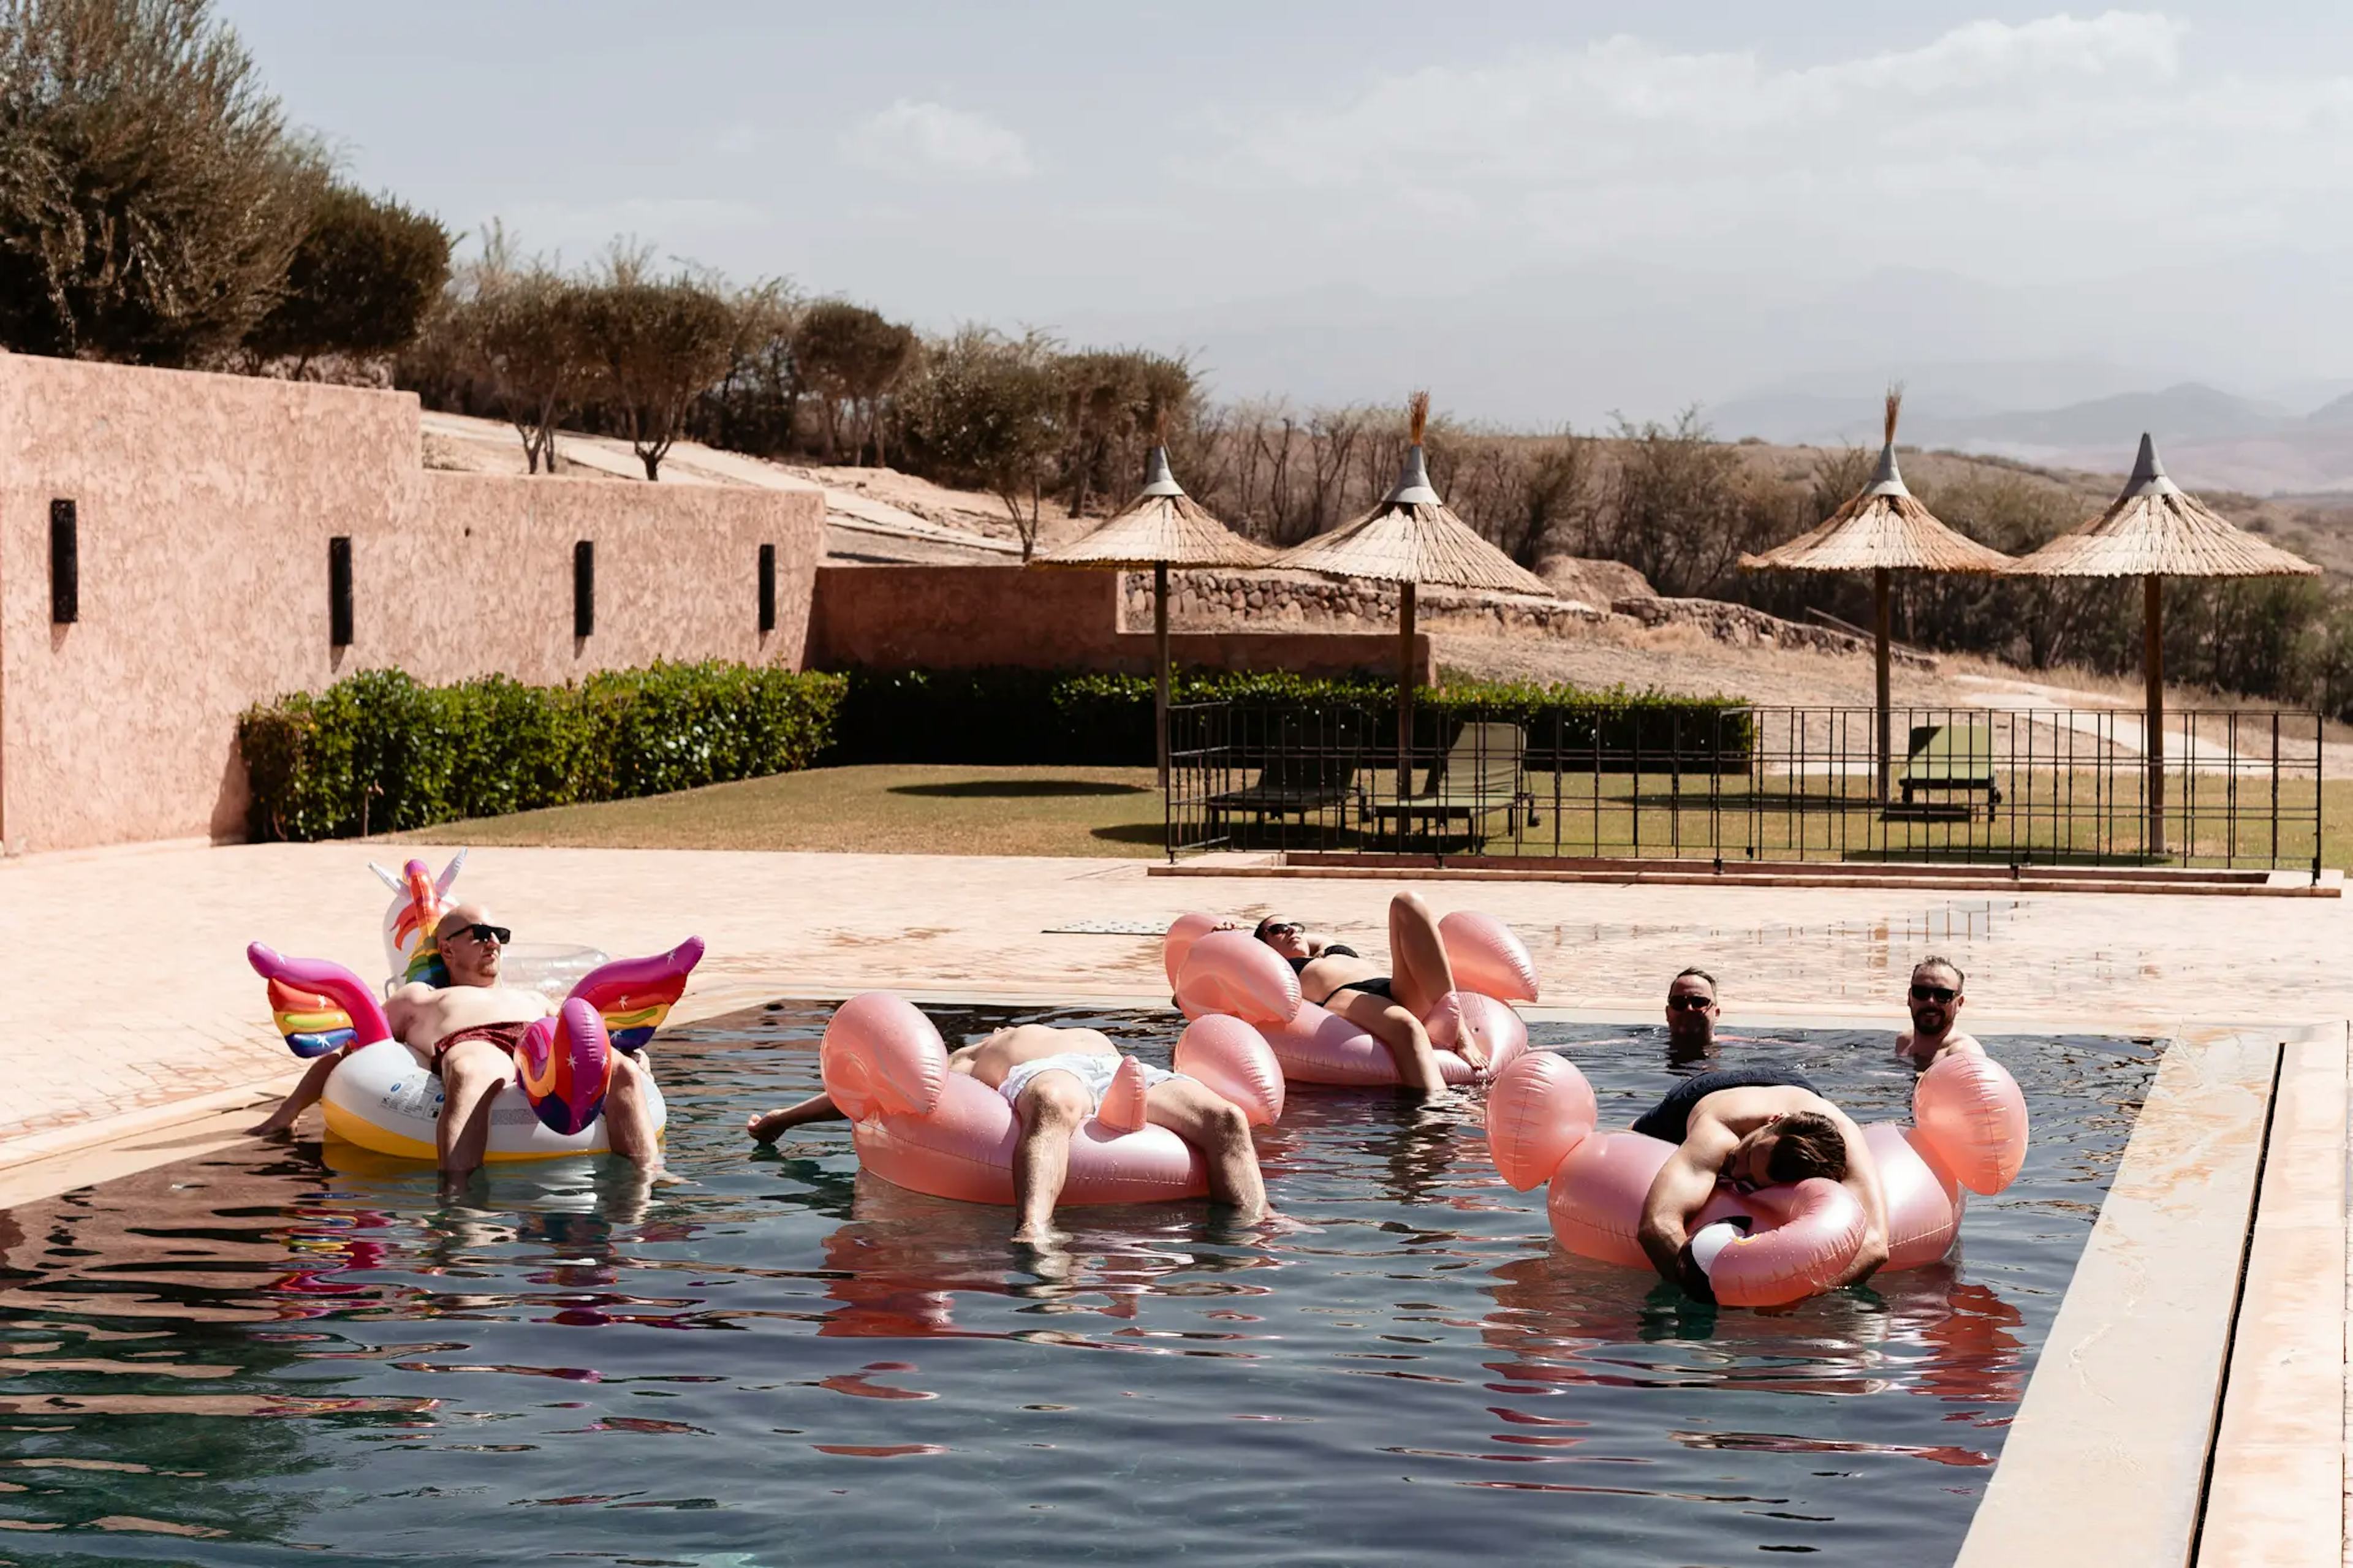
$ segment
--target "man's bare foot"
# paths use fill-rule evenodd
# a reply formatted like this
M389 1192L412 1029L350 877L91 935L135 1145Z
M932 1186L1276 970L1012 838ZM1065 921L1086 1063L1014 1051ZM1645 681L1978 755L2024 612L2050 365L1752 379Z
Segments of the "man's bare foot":
M1054 1228L1049 1223L1032 1226L1024 1226L1014 1233L1011 1238L1013 1244L1045 1250L1053 1249L1068 1244L1073 1239L1070 1234Z
M657 1164L643 1169L644 1177L649 1184L661 1185L677 1184L697 1184L692 1180L679 1173L663 1164Z
M246 1135L260 1138L269 1138L289 1135L297 1118L283 1116L280 1113L274 1113L266 1120L246 1130Z
M1237 1215L1237 1224L1265 1234L1317 1233L1322 1228L1269 1208L1255 1216Z

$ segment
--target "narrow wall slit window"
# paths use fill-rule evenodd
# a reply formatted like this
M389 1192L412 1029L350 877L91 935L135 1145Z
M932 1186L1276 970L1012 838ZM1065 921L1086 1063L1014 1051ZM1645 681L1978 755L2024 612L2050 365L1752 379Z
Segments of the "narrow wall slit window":
M70 499L52 499L49 510L49 549L52 624L71 625L79 620L79 569L77 502Z
M582 540L575 542L573 558L574 636L584 638L593 636L595 616L595 546L592 541Z
M776 547L772 542L759 545L757 560L757 626L761 635L774 632L776 623Z
M330 538L328 567L331 648L341 650L353 642L353 590L352 541L347 535Z

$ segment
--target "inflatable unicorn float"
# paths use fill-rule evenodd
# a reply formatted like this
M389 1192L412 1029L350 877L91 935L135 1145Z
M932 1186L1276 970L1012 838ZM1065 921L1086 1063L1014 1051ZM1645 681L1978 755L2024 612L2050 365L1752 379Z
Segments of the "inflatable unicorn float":
M616 1054L640 1051L674 1005L704 951L702 940L691 937L671 950L650 957L609 962L590 949L547 949L502 964L502 983L566 993L555 1015L532 1023L514 1049L517 1075L492 1100L487 1161L508 1162L607 1152L610 1146L601 1114ZM274 1023L296 1057L309 1060L341 1052L320 1093L328 1134L377 1153L430 1161L438 1158L435 1131L443 1099L440 1082L393 1033L375 993L353 972L330 961L287 957L257 942L246 950L249 965L266 980ZM433 934L449 906L448 892L466 859L460 849L437 878L417 858L397 874L370 864L395 894L383 920L388 994L405 984L445 985L448 981ZM667 1121L659 1090L649 1089L656 1131Z

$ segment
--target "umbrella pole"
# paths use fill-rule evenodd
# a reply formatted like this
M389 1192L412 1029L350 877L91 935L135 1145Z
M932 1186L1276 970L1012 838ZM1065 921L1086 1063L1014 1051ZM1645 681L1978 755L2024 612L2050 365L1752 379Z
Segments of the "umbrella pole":
M1165 562L1155 563L1155 710L1158 784L1165 796L1168 787L1170 768L1169 725L1170 647L1167 605L1168 566Z
M1891 570L1884 567L1874 568L1875 679L1877 768L1876 773L1876 800L1883 808L1890 797L1892 772L1891 679L1890 663L1891 601Z
M1397 795L1400 805L1410 796L1410 769L1414 673L1414 637L1416 615L1416 584L1409 580L1401 584L1398 684L1398 764Z
M2153 855L2162 856L2166 849L2166 784L2164 769L2162 606L2162 579L2157 573L2145 576L2144 632L2144 662L2147 705L2145 749L2147 771L2148 848Z

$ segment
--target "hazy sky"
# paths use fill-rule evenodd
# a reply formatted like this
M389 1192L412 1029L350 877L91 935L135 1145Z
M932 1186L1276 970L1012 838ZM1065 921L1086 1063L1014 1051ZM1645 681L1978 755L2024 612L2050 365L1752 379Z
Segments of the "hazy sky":
M2066 13L2031 5L1388 4L772 5L220 0L293 115L338 144L352 174L470 229L498 215L530 246L583 258L621 233L741 277L780 274L939 329L968 318L1193 352L1223 393L1388 398L1426 381L1456 413L1526 421L1650 414L1785 383L1915 373L1975 385L1984 373L2053 400L2197 375L2239 390L2311 401L2353 372L2353 317L2341 294L2353 237L2353 7L2314 4Z

